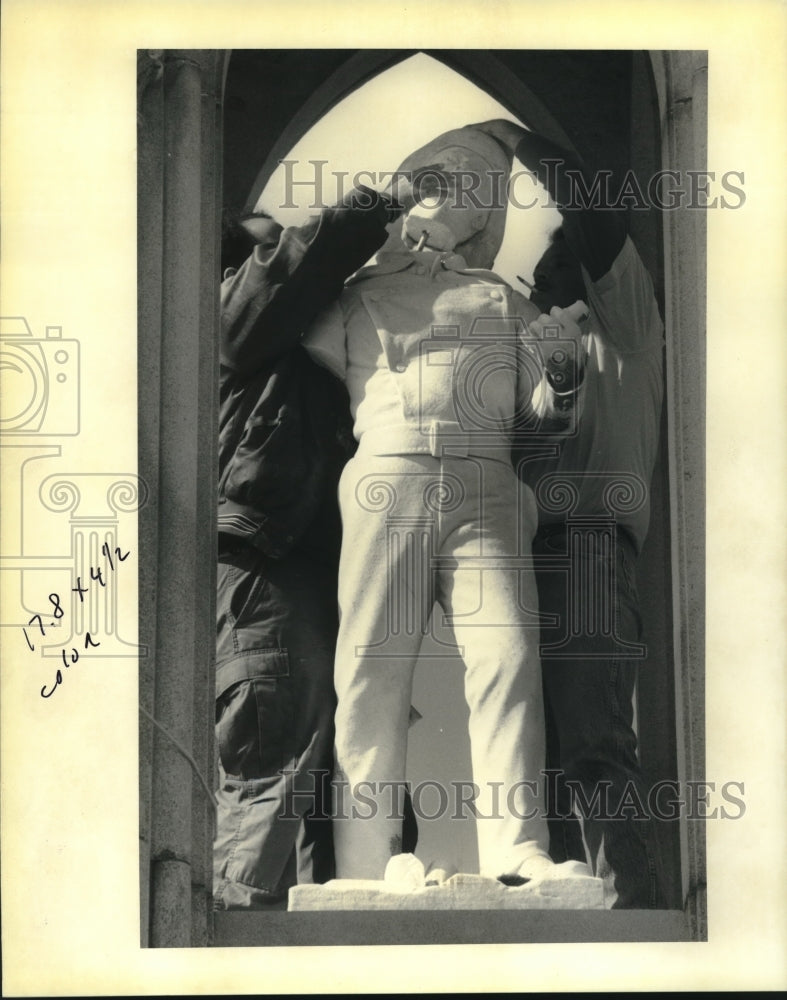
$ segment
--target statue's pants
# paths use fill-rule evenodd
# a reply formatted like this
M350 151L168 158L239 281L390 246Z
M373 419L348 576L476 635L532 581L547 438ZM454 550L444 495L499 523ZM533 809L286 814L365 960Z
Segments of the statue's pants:
M371 454L362 446L345 469L339 486L344 538L339 578L340 625L335 672L338 705L336 719L336 775L334 836L338 877L382 879L388 859L401 850L401 822L409 713L413 673L436 601L442 607L464 661L473 775L478 789L478 847L482 875L514 874L530 857L547 855L548 833L543 804L544 728L536 589L530 551L537 513L530 489L518 480L504 451L498 457Z

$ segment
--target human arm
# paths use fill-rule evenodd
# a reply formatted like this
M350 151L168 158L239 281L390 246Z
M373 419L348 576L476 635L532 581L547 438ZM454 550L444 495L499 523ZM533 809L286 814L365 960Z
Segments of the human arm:
M235 275L223 281L221 292L221 330L220 357L223 367L251 376L263 365L279 357L297 345L302 334L317 314L341 293L346 278L363 265L387 239L386 225L401 211L391 198L365 187L352 192L337 206L325 210L302 226L285 229L274 252L257 246Z
M484 123L483 130L515 154L527 169L533 172L548 191L562 217L562 225L569 248L582 264L592 280L597 281L608 272L623 246L626 236L626 229L622 213L606 205L604 183L610 172L592 170L578 155L550 139L505 120Z

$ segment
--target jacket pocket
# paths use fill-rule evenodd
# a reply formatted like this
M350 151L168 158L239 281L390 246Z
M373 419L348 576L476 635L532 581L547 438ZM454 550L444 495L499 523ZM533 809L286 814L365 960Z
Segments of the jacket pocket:
M289 680L289 657L286 649L258 650L254 655L229 662L218 669L216 675L216 743L222 767L227 777L243 781L275 777L289 759L288 745L292 737L294 722L293 698Z
M268 464L272 464L274 454L286 455L286 441L280 441L288 436L284 427L285 422L282 415L270 416L257 414L248 417L243 433L230 463L225 485L226 494L234 499L247 501L254 498L255 492L260 490L261 464L266 459Z

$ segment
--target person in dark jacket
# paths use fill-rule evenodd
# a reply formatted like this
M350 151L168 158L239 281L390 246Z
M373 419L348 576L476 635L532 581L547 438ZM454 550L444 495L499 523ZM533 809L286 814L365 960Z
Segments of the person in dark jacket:
M556 787L558 811L569 815L552 823L551 850L554 857L586 860L604 885L607 908L657 908L665 906L658 844L638 754L633 707L637 670L645 655L635 566L648 531L650 515L650 482L658 449L663 393L664 328L650 277L619 213L606 205L597 183L605 177L545 137L500 120L489 131L541 180L556 204L563 221L534 269L534 286L529 299L542 311L537 323L543 330L554 324L554 311L582 299L589 307L577 358L583 374L575 387L582 416L573 434L565 435L553 452L522 461L519 473L533 487L539 509L539 528L533 544L540 609L545 616L541 647L550 763L559 771Z
M337 577L341 530L337 499L338 475L355 448L345 386L312 360L300 343L301 334L317 313L338 296L346 280L389 238L386 226L398 216L412 189L405 178L400 180L383 195L361 187L302 226L284 229L263 212L227 219L222 238L221 331L220 350L216 702L216 740L219 761L218 826L214 846L214 906L218 909L283 908L289 887L299 883L321 883L334 876L330 791L333 764L334 710L333 661L338 622ZM411 850L417 834L410 805L406 825Z

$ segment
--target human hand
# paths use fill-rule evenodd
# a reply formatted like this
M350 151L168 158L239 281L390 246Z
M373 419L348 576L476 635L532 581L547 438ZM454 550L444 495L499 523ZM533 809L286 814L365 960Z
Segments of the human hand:
M449 179L440 164L429 164L412 171L395 171L382 193L394 201L400 212L409 212L417 202L440 195L445 196L449 189Z
M526 134L526 130L512 121L503 119L496 119L477 125L477 129L497 140L514 155L521 139Z
M578 300L567 308L553 307L548 315L543 313L527 325L529 333L540 343L547 379L550 385L557 393L570 392L580 386L584 373L584 353L582 339L585 332L582 325L589 315L588 307L583 301Z
M389 190L379 192L362 184L359 184L347 193L336 207L341 210L348 210L354 212L384 209L386 216L386 226L399 218L403 210L402 205L393 198Z

